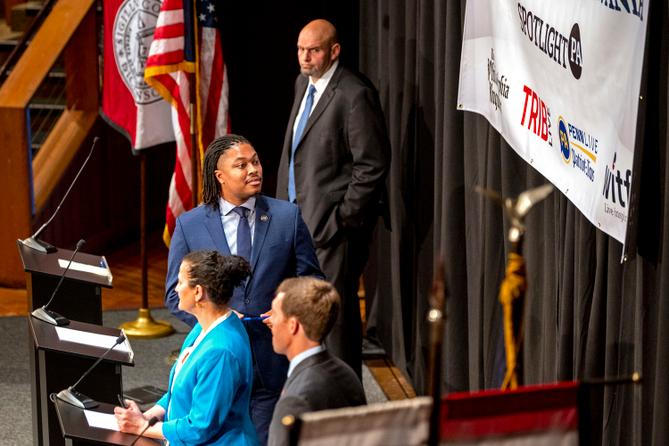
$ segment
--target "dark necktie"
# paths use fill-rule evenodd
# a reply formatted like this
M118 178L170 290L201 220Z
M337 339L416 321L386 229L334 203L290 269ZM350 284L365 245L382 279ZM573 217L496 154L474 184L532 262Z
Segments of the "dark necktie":
M248 215L250 211L246 208L240 206L233 208L233 211L239 215L240 219L238 224L236 237L237 245L237 255L243 257L250 262L251 258L251 251L252 247L251 242L251 236L250 227L248 221Z
M294 134L290 160L289 167L288 194L289 202L296 202L296 192L294 168L294 159L295 151L300 141L308 120L312 107L313 107L314 97L316 90L314 86L310 84L308 94L305 102L305 106Z

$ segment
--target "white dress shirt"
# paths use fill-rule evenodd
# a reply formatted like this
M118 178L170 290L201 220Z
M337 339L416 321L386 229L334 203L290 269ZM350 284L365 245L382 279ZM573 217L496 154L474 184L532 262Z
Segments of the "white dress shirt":
M224 231L225 235L231 254L237 255L237 232L240 216L232 210L237 206L228 202L221 197L219 200L219 208ZM255 218L255 208L256 198L252 197L240 206L250 210L247 219L249 224L251 236L251 240L252 246L254 240Z
M295 356L290 362L288 371L287 376L289 377L293 371L296 366L304 360L325 350L325 346L320 345L313 347L302 352Z
M314 83L310 76L309 83L306 89L299 108L293 127L293 135L294 135L301 116L304 109L309 90L309 86L313 84L316 89L316 93L314 95L314 102L310 114L311 114L316 107L318 102L326 88L338 65L338 60L336 60L326 73Z

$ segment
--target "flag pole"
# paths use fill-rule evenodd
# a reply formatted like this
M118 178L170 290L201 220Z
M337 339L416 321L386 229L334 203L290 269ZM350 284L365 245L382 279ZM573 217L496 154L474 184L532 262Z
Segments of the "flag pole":
M146 154L143 150L139 152L140 160L140 251L141 273L141 290L142 300L137 319L133 321L121 324L119 328L123 329L128 337L133 338L147 339L164 337L173 333L174 329L167 321L157 321L152 318L149 307L148 298L148 261L147 238L146 194L147 180Z
M192 195L192 208L196 208L198 204L199 171L198 167L199 159L198 154L196 125L195 104L193 100L195 93L195 82L189 82L190 94L191 99L190 102L190 128L191 150L191 171L192 187L191 191ZM196 73L191 80L195 81Z
M444 262L442 257L436 264L435 274L429 300L430 309L427 316L429 327L429 355L428 372L426 378L426 385L427 395L432 396L432 403L428 441L428 446L437 446L440 442L440 421L443 345L443 341L446 318L445 311L445 303L446 295Z
M197 207L199 203L199 150L197 130L198 114L201 109L198 103L198 84L197 86L199 71L199 53L198 40L199 32L197 8L197 0L192 0L192 22L193 30L192 34L193 44L193 53L194 71L190 76L189 88L190 104L190 127L191 149L192 207L193 209Z

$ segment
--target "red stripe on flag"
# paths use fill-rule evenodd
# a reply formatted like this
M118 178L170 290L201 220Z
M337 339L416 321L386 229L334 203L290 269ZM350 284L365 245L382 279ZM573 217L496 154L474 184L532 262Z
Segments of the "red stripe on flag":
M154 33L154 40L170 38L178 38L183 36L184 32L184 23L178 23L159 27L157 27Z
M213 140L216 135L216 125L218 117L218 111L221 98L221 90L223 83L224 69L222 51L219 36L217 32L216 43L214 50L212 65L209 69L211 74L211 79L207 98L202 98L205 108L205 119L203 123L202 130L203 136L202 141L207 144Z

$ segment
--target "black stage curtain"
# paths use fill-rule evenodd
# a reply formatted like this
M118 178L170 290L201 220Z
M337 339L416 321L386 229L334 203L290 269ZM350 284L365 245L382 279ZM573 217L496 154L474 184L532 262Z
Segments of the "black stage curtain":
M498 388L504 360L501 333L501 307L496 299L508 249L504 239L508 226L500 209L474 192L477 184L512 197L547 180L522 160L481 116L456 110L456 103L465 0L408 0L401 2L368 0L360 4L360 68L379 89L390 132L393 159L389 181L392 232L380 225L366 276L370 333L376 334L397 364L407 372L419 392L423 392L428 348L425 317L436 258L444 257L447 288L447 329L444 337L444 392ZM635 171L638 238L625 262L621 263L622 245L595 228L558 190L530 213L524 249L528 273L523 374L527 384L631 375L635 371L642 372L643 384L608 386L593 392L593 435L595 444L669 444L669 340L669 267L664 242L669 236L663 220L669 209L667 167L667 99L669 24L666 2L652 1L650 7L646 92L639 120L641 144L637 149Z

